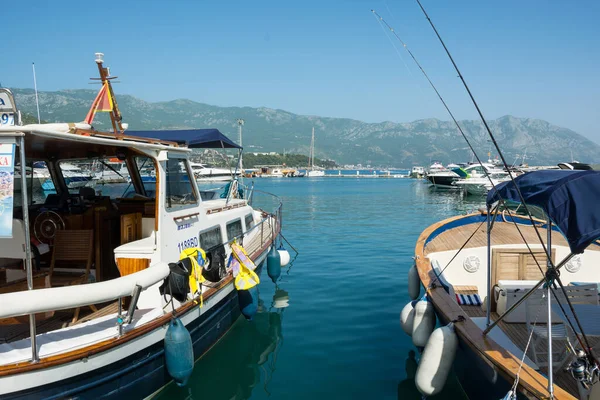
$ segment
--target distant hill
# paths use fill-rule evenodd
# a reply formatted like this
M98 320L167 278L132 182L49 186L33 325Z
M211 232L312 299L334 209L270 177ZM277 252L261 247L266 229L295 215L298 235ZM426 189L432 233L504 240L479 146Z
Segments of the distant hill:
M235 107L219 107L183 99L152 103L127 95L118 95L117 101L130 130L215 127L237 141L237 118L244 118L244 145L247 152L280 152L308 154L312 127L315 127L316 156L322 159L333 159L339 164L358 164L378 166L407 167L414 165L428 165L433 159L444 163L470 161L471 154L453 123L436 119L427 119L404 123L383 122L379 123L367 123L350 119L297 115L286 111L267 108ZM554 164L574 158L582 162L600 162L600 146L571 130L553 125L543 120L506 116L488 122L509 162L513 162L526 152L529 164ZM96 93L94 90L65 90L54 92L39 92L41 118L50 122L77 122L83 120ZM459 122L482 158L486 158L491 145L480 121L465 120ZM14 89L18 106L25 112L35 116L35 97L32 89ZM108 128L107 118L96 123L96 128Z

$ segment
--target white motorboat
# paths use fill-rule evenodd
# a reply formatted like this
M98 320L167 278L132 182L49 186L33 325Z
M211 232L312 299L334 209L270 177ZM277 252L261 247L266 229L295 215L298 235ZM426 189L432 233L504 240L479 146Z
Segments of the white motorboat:
M197 180L204 181L227 181L231 180L233 176L238 176L240 171L235 171L224 168L219 168L200 163L190 162L190 166L194 175Z
M460 175L448 167L445 167L440 163L435 162L429 169L429 171L426 177L433 186L437 188L443 188L454 189L457 187L452 184L460 178ZM454 169L460 168L459 166L454 164ZM450 164L451 167L453 164Z
M485 195L492 187L510 179L510 178L507 172L498 168L494 164L486 163L480 164L473 164L463 169L463 170L467 175L465 178L456 180L453 185L461 189L465 195Z
M93 179L99 183L121 183L130 181L128 169L126 163L117 159L111 159L107 160L100 160L94 164L92 168L95 172Z

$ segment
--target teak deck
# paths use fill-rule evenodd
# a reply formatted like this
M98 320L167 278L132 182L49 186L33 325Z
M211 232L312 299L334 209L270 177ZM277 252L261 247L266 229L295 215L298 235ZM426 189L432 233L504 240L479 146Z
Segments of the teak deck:
M435 277L427 254L434 252L459 249L472 234L476 232L465 248L482 247L487 245L486 223L475 223L451 229L440 234L425 245L426 240L438 228L451 222L465 218L465 216L458 216L434 224L421 233L415 248L416 264L420 279L437 311L444 319L451 321L459 321L454 324L456 333L464 344L468 346L471 350L496 368L499 374L506 378L509 382L513 382L519 371L519 390L529 397L544 399L549 398L547 377L527 365L521 365L521 360L488 337L484 336L482 330L468 317L485 316L484 312L478 307L461 307L441 286L431 287ZM496 223L492 231L492 244L496 245L522 243L522 238L514 225ZM554 399L575 399L576 388L566 382L562 377L569 378L566 374L556 374L554 389ZM520 330L518 326L507 328L502 322L500 326L517 346L523 346L523 339L527 337L525 323ZM540 243L532 226L519 225L520 230L530 244ZM566 241L556 231L552 236L553 244L566 245ZM540 228L540 234L545 241L546 229ZM460 317L467 317L464 321L460 321Z
M486 224L484 220L483 224L471 224L447 230L440 234L428 243L425 248L425 254L442 251L460 248L474 232L476 230L475 234L465 246L465 248L483 247L487 246ZM506 223L495 223L492 229L491 235L492 245L506 245L518 243L523 243L522 239L514 225ZM519 227L529 245L540 244L539 239L534 230L531 226L521 225ZM568 246L567 242L561 234L553 231L552 238L553 245ZM537 227L544 242L546 242L546 228Z

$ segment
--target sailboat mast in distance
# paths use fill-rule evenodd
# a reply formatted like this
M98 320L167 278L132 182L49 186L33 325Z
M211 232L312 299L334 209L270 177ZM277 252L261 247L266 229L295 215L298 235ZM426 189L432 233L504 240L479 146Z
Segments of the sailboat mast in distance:
M309 165L312 171L313 168L314 170L314 128L313 126L312 131L311 142L309 160Z

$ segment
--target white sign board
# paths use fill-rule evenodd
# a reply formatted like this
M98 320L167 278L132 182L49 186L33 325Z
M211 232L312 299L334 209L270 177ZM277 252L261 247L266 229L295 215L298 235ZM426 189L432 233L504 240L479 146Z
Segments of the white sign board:
M16 107L12 93L7 89L0 89L0 126L14 126L17 113Z

